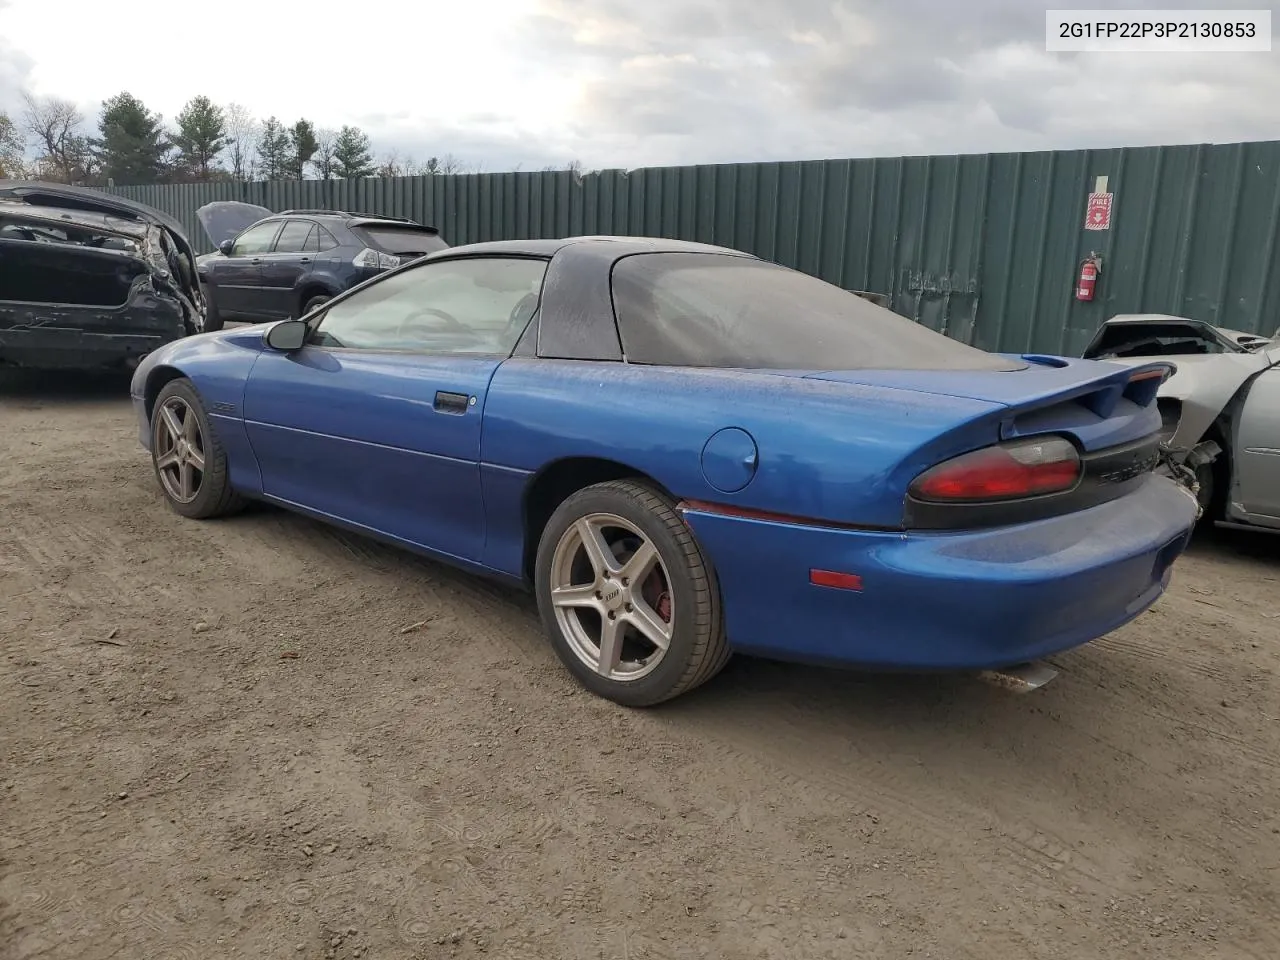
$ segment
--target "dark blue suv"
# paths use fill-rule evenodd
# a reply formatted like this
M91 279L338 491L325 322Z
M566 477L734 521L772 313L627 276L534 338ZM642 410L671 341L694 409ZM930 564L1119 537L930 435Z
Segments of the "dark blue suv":
M200 257L196 266L208 300L205 330L220 330L225 321L260 322L303 316L336 295L398 264L448 247L436 229L407 219L327 210L289 210L277 214L257 205L221 200L198 209L197 216L218 252Z

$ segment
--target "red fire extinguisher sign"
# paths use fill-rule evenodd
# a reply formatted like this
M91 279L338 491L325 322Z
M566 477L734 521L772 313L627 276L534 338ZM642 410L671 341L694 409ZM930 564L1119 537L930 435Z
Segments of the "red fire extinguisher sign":
M1097 231L1108 230L1110 226L1113 198L1113 194L1107 193L1094 192L1089 195L1086 212L1085 229Z

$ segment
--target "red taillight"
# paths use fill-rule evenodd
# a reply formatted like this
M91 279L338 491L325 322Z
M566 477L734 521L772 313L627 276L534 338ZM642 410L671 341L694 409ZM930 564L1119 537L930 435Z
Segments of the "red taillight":
M918 477L911 486L911 493L916 499L934 501L982 501L1016 499L1071 490L1077 483L1081 473L1081 463L1077 450L1071 442L1061 438L1048 438L989 447L960 456L932 468Z

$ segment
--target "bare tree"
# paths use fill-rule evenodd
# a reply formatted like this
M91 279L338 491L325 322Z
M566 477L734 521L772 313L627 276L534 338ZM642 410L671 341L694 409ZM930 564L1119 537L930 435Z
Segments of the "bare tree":
M574 159L563 165L549 165L542 168L542 172L571 172L576 178L580 179L583 174L583 167L579 160Z
M438 174L445 175L469 173L480 173L480 164L466 164L450 153L441 157L431 156L416 172L420 175L431 175Z
M327 180L332 178L337 168L337 145L339 135L337 131L325 127L316 132L316 140L317 148L311 160L313 166L319 179Z
M225 110L226 152L233 178L242 181L251 180L254 175L257 153L257 144L260 133L260 124L247 108L237 103L229 103Z
M93 164L87 136L81 132L84 117L72 101L55 98L40 98L28 92L23 92L25 109L23 118L26 130L37 141L37 149L41 151L36 163L42 175L66 183L73 183L91 176Z
M380 178L391 178L405 176L413 163L412 157L403 157L394 149L384 154L376 169L376 176Z
M376 176L384 178L411 176L423 176L439 174L457 174L477 171L476 167L467 165L451 154L447 154L442 157L431 156L425 162L416 162L411 154L401 154L394 149L384 154L376 170Z
M443 157L439 158L438 166L436 172L447 175L463 173L467 172L464 163L451 153L446 153Z

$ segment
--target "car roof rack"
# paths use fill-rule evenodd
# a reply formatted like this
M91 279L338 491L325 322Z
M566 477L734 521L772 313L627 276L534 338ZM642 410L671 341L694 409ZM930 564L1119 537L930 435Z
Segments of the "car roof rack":
M307 215L323 215L339 217L345 219L372 219L408 223L417 223L410 218L379 214L326 209L291 209L280 212L274 216Z

